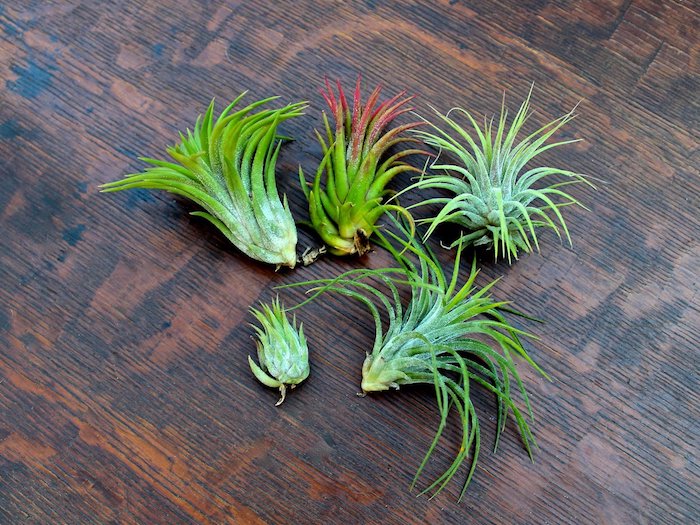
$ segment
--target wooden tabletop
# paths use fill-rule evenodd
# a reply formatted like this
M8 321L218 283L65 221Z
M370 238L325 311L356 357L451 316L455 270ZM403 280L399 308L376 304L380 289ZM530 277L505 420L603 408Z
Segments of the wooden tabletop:
M690 523L700 521L698 449L699 205L699 9L693 1L663 0L366 2L205 2L185 7L178 1L21 1L0 6L0 479L1 524L363 523ZM210 224L186 214L196 207L162 192L98 193L98 185L144 168L137 156L159 156L214 98L222 105L247 89L251 100L279 94L284 102L310 100L306 115L284 125L296 141L283 147L278 166L279 183L298 219L307 216L296 173L299 164L312 173L321 155L313 134L325 105L318 91L326 74L350 87L360 72L366 94L381 81L387 97L403 89L418 96L415 109L422 114L461 105L480 115L498 112L504 90L508 106L515 109L534 81L532 127L541 125L580 104L577 117L559 135L584 141L545 153L546 162L590 175L598 190L578 185L570 191L590 209L566 208L573 248L542 232L542 253L524 256L511 267L482 254L480 285L502 275L493 294L547 323L516 322L542 339L527 343L532 355L554 379L550 382L521 367L537 415L533 430L540 448L531 464L510 423L494 455L494 400L484 392L474 392L484 443L477 473L463 501L457 502L466 468L432 501L408 488L439 421L432 387L407 389L358 398L361 362L373 339L372 316L349 298L330 295L297 311L311 346L311 377L276 408L277 393L259 384L250 373L246 355L254 353L249 306L272 299L276 285L336 274L359 265L383 267L392 261L381 249L359 260L327 257L306 268L279 272L241 256ZM419 487L449 465L461 439L456 419L451 420ZM299 302L303 290L281 290L285 303ZM319 244L312 234L302 231L299 248ZM439 249L439 256L449 269L455 253Z

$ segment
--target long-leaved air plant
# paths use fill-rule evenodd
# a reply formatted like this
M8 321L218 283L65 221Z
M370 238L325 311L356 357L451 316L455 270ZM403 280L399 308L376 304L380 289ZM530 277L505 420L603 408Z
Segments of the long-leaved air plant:
M508 112L503 102L498 122L485 120L483 126L479 125L469 112L461 108L454 108L444 115L434 110L446 129L424 119L431 129L417 129L412 132L440 153L429 167L442 173L426 174L405 190L435 188L449 192L452 196L431 198L415 204L410 208L432 204L441 205L437 215L420 221L429 225L424 240L442 223L455 223L464 229L464 233L451 246L483 245L494 250L495 258L506 256L509 262L518 257L519 251L532 252L534 248L540 251L536 228L541 227L551 228L561 240L563 232L570 245L571 239L560 208L572 204L583 205L561 188L570 184L583 182L590 184L582 175L563 169L532 165L533 161L542 153L550 149L578 141L578 139L547 143L551 136L575 117L574 110L547 124L518 141L518 136L530 115L531 89L508 128L507 123ZM541 183L550 176L561 176L568 180L547 185ZM464 116L470 125L465 128L454 119L453 115Z
M413 488L443 433L451 407L457 410L461 422L462 438L460 449L449 468L420 493L438 494L471 454L471 464L460 497L464 494L475 471L481 445L480 425L472 399L472 391L475 385L495 394L497 401L497 424L495 450L509 414L513 414L525 448L532 459L534 440L527 419L532 413L525 388L517 369L514 355L519 356L541 373L548 377L529 356L521 341L522 336L533 337L511 325L503 313L513 313L506 302L495 300L489 293L495 281L480 289L474 284L477 273L475 263L465 283L458 286L460 249L451 275L448 279L434 254L418 241L407 242L391 232L379 233L383 245L389 249L401 266L395 268L350 270L333 279L323 279L292 284L287 286L311 286L312 296L298 306L314 299L324 292L336 292L360 301L371 311L375 324L374 344L364 360L361 386L364 393L379 392L408 385L425 383L434 385L440 421L437 432L411 484ZM400 296L400 288L403 284L410 288L410 299L404 308ZM525 416L517 405L513 395L516 390L520 392L527 410ZM388 316L388 329L382 330L381 306ZM399 243L405 253L401 253L389 243L390 238Z
M191 213L210 221L241 251L253 259L278 266L294 267L297 261L296 249L297 231L285 196L281 201L276 187L275 168L282 137L277 135L277 128L280 123L302 114L306 103L294 103L279 109L266 109L255 113L255 109L277 98L273 97L252 103L233 112L245 93L236 98L215 120L213 100L203 117L198 117L193 131L187 130L186 135L180 134L181 143L166 150L174 162L143 158L151 167L140 173L129 175L121 180L102 185L102 192L111 192L134 188L160 189L188 198L206 210Z
M326 79L326 89L321 92L335 120L335 128L332 129L325 111L323 115L326 138L316 131L324 155L312 183L308 185L300 166L300 181L309 203L310 222L332 254L339 255L365 254L370 248L369 238L374 231L376 222L383 213L390 210L402 212L410 217L405 209L395 204L386 204L385 199L390 192L385 186L397 175L403 172L417 169L400 160L406 155L425 152L418 149L405 149L383 159L388 149L401 143L417 141L401 134L421 124L413 122L386 130L387 126L398 116L411 110L407 105L411 99L402 92L390 99L378 104L381 87L376 87L364 105L361 100L360 81L358 77L351 109L340 83L337 83L337 96Z

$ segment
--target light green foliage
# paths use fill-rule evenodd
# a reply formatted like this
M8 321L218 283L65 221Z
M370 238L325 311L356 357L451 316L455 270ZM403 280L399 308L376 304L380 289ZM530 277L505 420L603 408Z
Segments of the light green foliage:
M479 290L474 284L478 272L474 264L466 282L458 287L459 251L452 275L448 281L433 253L416 241L407 243L390 232L386 234L403 246L404 252L413 254L417 264L391 246L380 232L386 246L401 264L399 268L350 270L334 279L323 279L289 286L313 285L315 293L308 301L329 290L360 300L372 312L375 324L375 336L373 348L367 355L362 368L362 389L364 393L382 391L412 384L425 383L434 384L440 421L438 430L416 474L412 488L423 470L445 427L451 406L458 412L462 428L462 442L458 453L449 468L422 492L440 492L471 453L472 461L460 498L464 493L475 470L481 442L479 421L470 395L474 386L483 387L497 396L497 426L496 447L509 413L513 414L527 452L531 455L534 440L525 417L516 404L513 396L514 390L519 390L531 418L532 413L524 386L516 367L514 354L544 374L529 356L519 338L527 334L513 327L505 318L504 312L511 312L506 303L494 300L489 293L494 282ZM411 293L407 306L403 308L399 291L400 285L408 285ZM388 313L388 327L383 330L379 304Z
M111 192L134 188L161 189L190 199L206 210L191 213L211 222L240 250L251 258L270 264L293 268L296 263L297 230L285 197L280 201L275 180L275 166L281 143L276 127L283 121L301 115L305 103L290 104L280 109L268 109L253 113L255 109L277 98L273 97L253 103L236 111L232 111L246 93L242 93L217 118L213 119L214 101L203 116L198 117L193 131L187 130L186 136L180 133L181 143L166 150L175 162L145 158L141 159L153 166L140 173L129 175L121 180L103 185L102 192Z
M267 386L280 389L281 398L275 405L280 405L285 399L287 385L293 388L307 378L310 372L307 343L303 331L302 324L297 330L295 317L290 323L284 309L276 297L271 306L262 303L261 310L250 308L260 325L254 327L258 336L257 346L259 367L249 355L248 359L251 369L257 379Z
M529 106L532 89L507 129L506 123L508 113L504 102L496 127L493 119L480 126L468 112L460 108L454 108L445 115L435 112L446 126L447 130L425 120L433 130L413 130L414 134L422 138L424 142L441 152L430 167L443 173L425 175L407 189L422 188L436 188L447 191L454 196L427 199L411 207L438 204L442 207L436 216L418 222L429 223L426 240L441 223L454 223L464 228L465 233L451 245L484 245L493 249L495 257L517 258L519 251L532 252L533 246L539 251L536 229L543 226L553 229L561 240L562 231L570 244L572 240L559 208L572 204L582 204L560 188L569 184L587 181L581 175L562 169L529 165L540 154L550 149L577 141L568 140L547 144L548 139L564 125L574 118L574 110L542 127L518 142L517 136L530 115ZM538 187L544 179L554 175L562 176L571 180ZM469 130L458 124L451 115L462 115L470 125ZM440 159L446 153L451 159Z

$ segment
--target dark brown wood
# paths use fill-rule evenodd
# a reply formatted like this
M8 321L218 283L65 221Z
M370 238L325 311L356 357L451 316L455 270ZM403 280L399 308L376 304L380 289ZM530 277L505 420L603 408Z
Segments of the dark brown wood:
M26 1L2 3L0 22L0 523L7 523L528 523L691 523L700 521L698 450L698 377L699 95L699 7L692 1L651 0L383 2L199 2ZM528 348L555 380L548 382L522 367L536 413L534 428L540 449L531 465L511 423L496 454L490 453L494 430L492 398L476 393L485 445L475 479L462 503L456 501L466 469L436 499L417 498L407 488L438 423L430 387L357 399L361 361L372 340L371 319L359 304L332 295L299 311L312 347L312 377L276 409L276 393L255 382L245 360L254 350L248 307L273 296L276 284L334 275L359 263L379 267L391 261L380 251L360 261L325 258L311 267L280 273L244 258L207 224L186 214L193 207L161 192L135 191L101 196L96 186L142 168L138 155L158 156L214 97L222 104L247 88L255 99L279 93L284 101L311 100L307 114L284 128L298 140L282 149L278 176L298 217L306 215L295 173L299 163L311 173L320 157L313 133L324 104L318 93L324 74L350 84L361 71L366 90L381 81L389 94L402 89L418 94L418 111L462 105L479 114L497 112L504 89L512 108L535 82L533 126L565 113L581 99L580 115L561 135L585 141L547 153L548 162L595 176L598 190L578 186L571 191L591 209L567 209L574 247L559 244L552 233L542 234L543 254L526 256L511 267L483 258L481 282L503 275L494 292L547 324L523 323L542 337ZM448 464L460 438L457 426L449 426L422 483ZM301 299L301 290L282 292L288 304ZM304 232L301 247L315 241Z

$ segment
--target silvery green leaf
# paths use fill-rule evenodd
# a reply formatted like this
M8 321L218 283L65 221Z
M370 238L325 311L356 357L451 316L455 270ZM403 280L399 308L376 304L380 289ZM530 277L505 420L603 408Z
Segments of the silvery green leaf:
M297 329L295 316L290 322L277 297L271 305L261 304L261 309L250 308L261 326L254 326L258 337L257 345L259 366L249 355L248 360L252 371L258 380L267 386L280 389L281 397L277 404L281 404L285 400L287 386L293 388L307 378L310 371L308 353L308 348L301 323Z
M518 142L518 135L529 117L532 88L508 127L507 122L508 113L504 104L497 122L485 120L482 126L465 109L453 108L446 114L434 111L442 122L441 127L423 118L429 129L413 130L414 135L440 153L430 166L434 173L426 174L405 190L434 188L447 191L452 195L448 198L428 199L413 205L409 209L430 204L442 204L436 216L416 221L428 225L425 241L441 223L454 223L464 229L464 233L451 246L483 245L494 250L495 257L517 258L520 251L529 252L540 249L536 230L543 226L552 229L560 239L564 237L571 243L568 229L560 209L569 205L582 205L561 187L580 182L592 185L584 176L567 170L535 165L526 169L542 153L549 149L578 141L570 140L548 143L552 136L575 117L574 110L547 124ZM552 175L567 178L566 182L546 183ZM459 119L468 123L465 127L458 123Z

